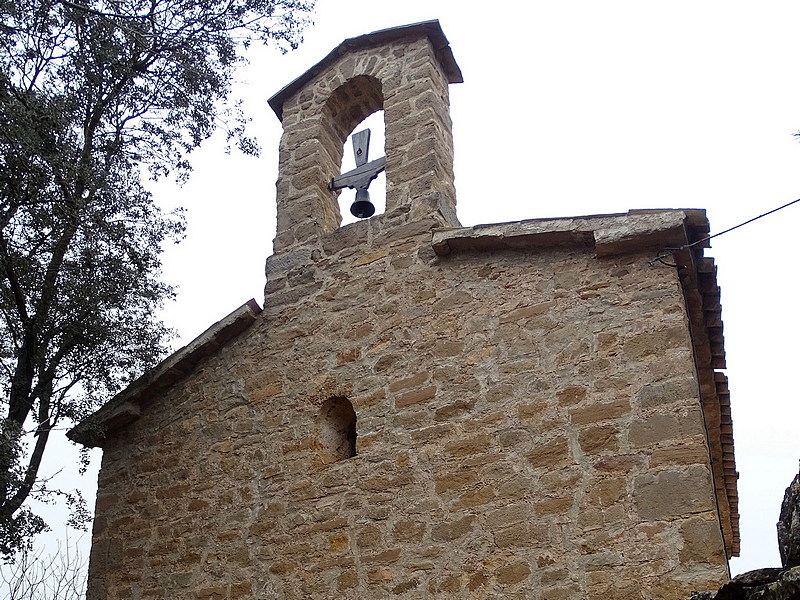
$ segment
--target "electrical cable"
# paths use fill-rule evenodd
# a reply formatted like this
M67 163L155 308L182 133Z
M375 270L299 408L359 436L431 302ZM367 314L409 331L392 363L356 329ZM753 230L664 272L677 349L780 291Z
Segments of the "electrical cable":
M656 262L673 267L677 267L677 264L669 263L664 261L663 257L668 254L685 250L719 236L725 234L764 217L779 211L792 205L800 202L800 197L788 203L752 218L746 221L715 234L707 236L696 241L677 248L665 248L658 252L657 256L648 263L652 266Z

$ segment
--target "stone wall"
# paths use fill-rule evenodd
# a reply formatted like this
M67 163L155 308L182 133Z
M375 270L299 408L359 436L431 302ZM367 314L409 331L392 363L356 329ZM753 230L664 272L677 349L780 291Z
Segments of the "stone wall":
M724 352L714 267L694 244L708 228L702 211L654 211L457 229L447 84L461 79L439 24L431 21L350 39L270 101L285 126L281 145L275 254L267 259L264 310L249 302L133 385L69 435L103 450L90 565L89 600L171 600L380 598L677 599L728 580L726 552L735 551L735 482L730 421L722 419L714 372ZM339 171L345 139L362 118L381 108L385 109L387 212L342 228L336 194L327 185ZM679 269L651 260L658 250L685 246L672 256Z
M337 230L268 259L267 301L255 324L142 409L140 417L105 440L91 563L89 599L124 599L493 598L563 599L584 598L686 598L692 590L712 588L727 580L727 566L715 500L683 293L675 269L650 264L651 250L597 258L590 243L435 255L429 235L437 220L409 221L403 208ZM347 399L356 414L356 456L336 461L324 434L332 399Z

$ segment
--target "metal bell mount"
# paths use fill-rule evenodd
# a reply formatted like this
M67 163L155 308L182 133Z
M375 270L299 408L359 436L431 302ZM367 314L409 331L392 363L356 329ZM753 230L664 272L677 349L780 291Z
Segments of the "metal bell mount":
M368 218L374 214L375 208L370 199L368 188L370 184L385 168L385 156L368 163L369 142L371 133L369 129L365 129L359 132L354 133L352 137L356 168L350 171L332 179L328 186L331 191L346 188L356 189L355 199L350 209L352 215L360 219Z

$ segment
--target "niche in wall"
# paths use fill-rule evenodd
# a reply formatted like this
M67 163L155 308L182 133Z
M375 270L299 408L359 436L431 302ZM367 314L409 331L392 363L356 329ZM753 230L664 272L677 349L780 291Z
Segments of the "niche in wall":
M333 462L350 458L356 455L356 414L350 401L343 397L332 397L323 403L320 412L320 443L325 452L326 462Z

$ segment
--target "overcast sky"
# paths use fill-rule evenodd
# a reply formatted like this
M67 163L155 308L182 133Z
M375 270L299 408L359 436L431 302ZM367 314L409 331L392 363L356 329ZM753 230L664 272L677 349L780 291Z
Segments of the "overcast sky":
M163 312L166 322L180 331L182 345L250 298L263 301L263 265L275 233L275 186L280 125L265 100L347 38L391 26L439 18L466 81L450 88L459 215L463 225L544 217L623 212L635 208L707 208L713 234L800 197L800 139L792 135L800 129L800 35L800 3L791 1L671 0L579 0L511 2L321 0L302 49L284 56L272 51L254 53L251 65L240 72L239 87L263 150L260 159L225 154L215 139L195 155L195 176L182 189L164 183L153 188L164 205L188 207L188 238L165 255L165 279L180 286L177 301ZM799 204L714 240L706 254L715 257L719 268L738 469L743 556L731 562L733 573L780 564L774 531L784 490L798 471L798 407L792 360L800 337L795 297ZM382 155L373 142L372 159Z

